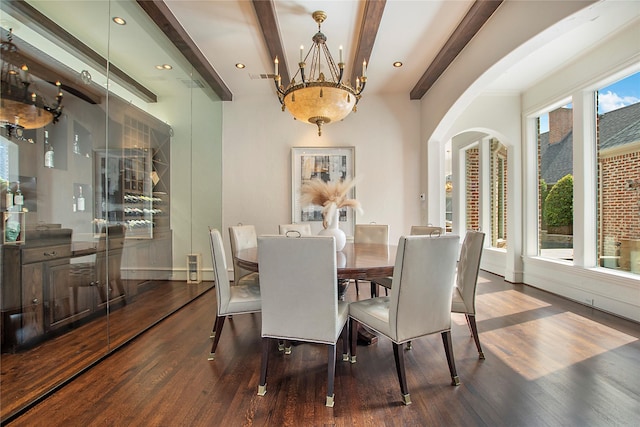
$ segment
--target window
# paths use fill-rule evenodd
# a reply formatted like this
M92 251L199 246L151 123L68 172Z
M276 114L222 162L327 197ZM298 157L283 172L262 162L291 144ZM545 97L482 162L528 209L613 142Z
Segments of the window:
M598 258L601 267L619 269L639 274L640 268L640 73L636 73L597 91L597 133L598 185Z
M541 256L554 259L573 260L573 110L571 104L563 106L538 117L538 155L539 201L538 205L539 231L538 249Z
M502 249L506 248L507 228L507 148L496 139L492 139L490 144L491 150L491 234L491 246Z

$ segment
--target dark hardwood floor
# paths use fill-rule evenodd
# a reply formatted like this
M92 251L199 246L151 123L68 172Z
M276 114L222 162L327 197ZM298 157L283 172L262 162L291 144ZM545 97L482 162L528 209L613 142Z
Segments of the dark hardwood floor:
M157 426L281 426L453 426L638 426L640 412L640 326L530 287L506 283L498 276L481 272L477 301L478 327L486 358L481 362L462 315L452 316L455 359L461 382L459 388L451 385L440 334L414 341L412 350L406 352L407 379L413 405L402 406L390 342L382 338L374 345L359 348L357 364L337 360L334 409L325 407L326 373L326 351L324 346L302 344L294 347L292 354L286 356L274 349L269 367L267 395L257 396L261 349L259 315L239 315L226 322L215 361L207 361L211 341L209 335L215 315L215 291L209 291L80 376L10 424L17 426L125 426L134 425ZM347 296L356 299L352 285Z

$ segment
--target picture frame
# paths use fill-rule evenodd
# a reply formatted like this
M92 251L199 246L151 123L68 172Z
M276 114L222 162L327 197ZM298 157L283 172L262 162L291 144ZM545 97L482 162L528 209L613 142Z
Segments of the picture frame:
M317 234L322 228L322 207L313 205L307 206L301 206L300 199L300 191L303 184L308 181L318 177L327 182L355 177L355 147L349 146L343 147L295 147L291 148L292 188L292 223L310 223L313 234ZM339 226L347 236L353 236L355 224L355 211L351 208L341 208ZM355 199L355 187L349 191L348 198Z

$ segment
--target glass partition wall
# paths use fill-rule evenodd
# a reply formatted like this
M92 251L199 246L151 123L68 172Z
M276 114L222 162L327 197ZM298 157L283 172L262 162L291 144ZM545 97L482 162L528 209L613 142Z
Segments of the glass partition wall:
M16 56L3 50L3 62L28 65L29 89L54 104L60 81L63 110L56 122L23 127L3 95L0 134L0 176L2 188L1 305L1 420L7 420L211 287L212 283L187 284L185 280L186 255L208 251L206 225L220 226L221 102L205 82L135 2L97 1L53 1L2 2L1 18L3 42L11 38L18 51ZM207 182L207 194L201 193L194 169L199 179ZM193 203L192 194L199 194L197 203Z

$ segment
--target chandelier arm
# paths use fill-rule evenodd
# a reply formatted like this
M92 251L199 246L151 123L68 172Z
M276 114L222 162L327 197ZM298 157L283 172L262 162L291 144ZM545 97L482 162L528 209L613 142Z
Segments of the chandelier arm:
M279 75L274 78L274 84L276 89L279 94L284 95L285 92L282 90L280 85L278 84L280 79L280 77ZM281 98L280 95L279 98ZM282 101L281 102L282 104Z

